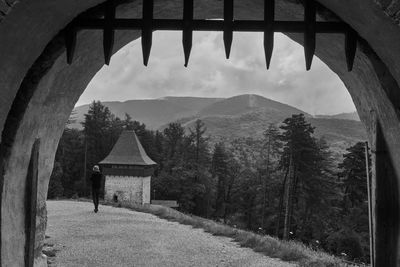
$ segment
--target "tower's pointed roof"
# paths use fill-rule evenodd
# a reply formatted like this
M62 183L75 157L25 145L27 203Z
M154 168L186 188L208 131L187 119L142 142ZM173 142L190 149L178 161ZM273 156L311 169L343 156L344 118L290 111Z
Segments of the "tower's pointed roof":
M109 154L104 160L98 164L110 164L133 165L140 166L157 165L146 153L134 131L123 131L120 136L118 140Z

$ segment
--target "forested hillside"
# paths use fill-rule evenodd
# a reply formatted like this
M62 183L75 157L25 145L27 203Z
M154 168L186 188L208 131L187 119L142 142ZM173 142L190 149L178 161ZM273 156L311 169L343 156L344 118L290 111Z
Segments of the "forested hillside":
M293 114L304 114L308 121L317 127L315 133L318 138L324 138L328 143L337 159L341 160L346 148L360 141L366 140L366 132L356 113L346 113L329 116L318 116L314 117L294 107L256 95L240 95L224 99L214 98L180 97L166 97L161 99L147 100L134 100L123 102L107 102L103 103L114 114L119 117L124 117L126 113L136 120L145 124L148 129L163 131L171 122L177 122L183 125L188 132L198 119L202 120L208 129L207 135L211 144L221 142L229 142L237 138L244 138L250 136L261 138L266 127L271 123L278 124ZM74 111L76 122L68 127L81 129L85 114L90 106L77 107Z
M148 155L159 164L152 180L153 197L160 199L177 200L182 211L221 221L233 226L287 239L299 240L312 247L322 249L334 254L343 256L351 260L368 262L368 221L364 143L360 142L350 145L339 163L333 158L331 149L327 141L318 137L318 127L330 128L317 120L309 120L306 115L293 113L277 122L257 126L258 134L250 134L245 137L237 137L221 142L210 142L208 126L201 119L196 119L185 126L177 122L168 124L162 131L149 130L146 125L126 115L121 119L110 112L108 108L99 102L93 102L85 116L81 130L66 127L57 150L54 168L49 187L48 198L65 197L90 196L88 178L93 165L102 160L110 151L123 129L135 130ZM337 131L330 130L334 134L347 134L338 127Z

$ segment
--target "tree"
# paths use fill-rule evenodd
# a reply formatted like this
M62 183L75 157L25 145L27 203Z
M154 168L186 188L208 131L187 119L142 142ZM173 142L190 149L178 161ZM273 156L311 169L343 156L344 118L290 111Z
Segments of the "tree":
M359 254L359 250L352 248L346 251L350 259L361 259L365 261L369 261L369 243L368 208L367 174L366 165L365 145L363 142L359 142L348 148L346 153L343 156L343 161L338 166L341 171L338 174L339 179L342 184L343 197L341 203L341 222L340 229L336 230L339 234L341 229L345 229L343 238L350 233L355 237L351 239L354 243L353 247L361 246L363 252ZM370 156L368 153L368 161L371 162ZM372 172L369 167L369 172Z
M212 184L211 177L209 172L210 162L210 155L208 147L208 139L204 136L207 130L204 123L198 119L195 123L194 127L189 129L190 134L187 140L191 143L187 146L188 158L184 161L191 162L192 166L195 170L194 175L194 182L197 189L195 193L194 200L196 204L195 210L195 214L208 216L210 208L212 195Z
M261 168L261 173L264 174L264 178L262 179L263 189L262 209L261 226L262 229L265 229L265 217L267 201L268 182L271 182L272 180L271 174L276 171L277 167L273 165L277 160L280 155L281 151L280 151L282 146L279 137L279 130L276 125L271 123L265 131L263 135L264 135L264 140L262 157L262 161L263 167L259 168L259 172Z
M50 178L49 186L48 191L48 196L47 194L48 199L52 199L62 197L63 195L63 191L64 191L61 180L62 180L63 174L62 168L60 163L59 162L55 162L52 174Z
M226 152L223 143L217 143L214 148L212 159L211 170L212 177L217 181L216 197L215 212L215 217L221 217L225 213L224 211L226 203L226 184L228 173L228 161Z
M92 166L104 159L111 150L117 139L122 129L120 119L115 117L106 106L105 106L99 101L93 101L89 107L88 113L85 116L84 122L82 122L85 141L86 153L86 170L91 170ZM83 185L84 187L87 183L90 171L85 171L86 175ZM104 184L101 193L104 194ZM85 189L86 193L88 191L86 187ZM116 129L117 125L119 129Z
M205 165L209 163L208 143L208 139L204 137L204 135L207 130L204 123L199 119L195 121L195 124L193 128L189 129L190 133L190 137L193 142L194 142L195 152L195 162L196 162L198 166L203 165Z
M352 207L366 201L368 199L367 190L367 177L366 170L365 149L365 145L363 142L359 142L347 149L347 153L343 155L343 162L338 166L342 171L338 175L343 184L344 192L345 194L344 205ZM369 163L371 160L369 157Z
M307 206L307 200L310 196L315 195L316 185L323 184L323 168L328 167L323 164L327 162L328 153L322 153L322 148L313 136L314 130L310 123L306 122L305 118L303 114L294 115L290 118L285 119L282 126L280 127L283 131L280 137L281 141L284 143L281 161L281 166L285 171L285 176L283 181L284 195L284 204L285 208L284 221L283 238L288 240L292 225L292 219L297 220L296 225L299 225L300 217L305 216L300 212L310 212L306 209L300 209ZM293 210L294 205L296 205L295 213Z
M67 197L71 197L77 193L77 189L75 186L76 182L83 179L84 161L84 138L81 131L74 129L65 128L59 143L56 154L55 161L55 170L59 167L62 169L55 171L55 174L62 172L62 177L61 181L63 189L63 195ZM57 179L55 175L53 178ZM58 167L57 162L59 165Z

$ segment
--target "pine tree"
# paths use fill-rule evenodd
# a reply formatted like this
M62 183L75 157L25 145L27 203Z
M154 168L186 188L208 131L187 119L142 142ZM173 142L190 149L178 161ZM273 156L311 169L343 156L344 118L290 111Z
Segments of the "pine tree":
M217 182L215 210L215 217L219 217L223 216L226 203L226 184L228 173L228 165L226 152L223 143L217 143L214 148L212 159L211 172L212 176Z
M198 190L195 191L194 202L195 200L196 205L194 213L198 215L206 215L209 213L211 201L212 193L211 177L209 172L210 162L210 156L208 148L208 140L205 136L207 129L202 121L197 119L193 128L189 129L190 133L188 139L191 143L188 147L187 151L189 151L189 157L184 161L191 162L192 166L195 170L194 175L194 180L195 186Z
M62 177L61 181L63 189L63 195L67 197L71 197L79 193L75 185L77 182L81 181L80 189L82 189L83 182L84 176L83 177L84 163L84 139L80 130L74 129L65 128L57 149L55 160L55 167L57 162L59 163L62 170Z
M283 152L281 160L281 167L285 170L284 189L284 204L285 208L283 238L288 240L291 229L294 201L297 200L297 188L299 180L311 175L313 171L313 164L315 161L316 154L315 154L317 146L315 140L312 136L314 129L309 122L307 123L303 114L298 114L284 120L283 125L279 127L284 131L280 136L281 141L284 143Z
M262 204L261 227L263 229L265 229L265 217L267 202L268 185L272 180L272 173L276 171L276 166L274 166L274 161L275 163L280 155L281 145L279 138L279 130L275 124L270 124L267 129L264 133L264 140L262 158L263 158L262 163L263 163L262 174L260 175L264 176L262 180L263 189Z
M61 165L59 162L55 162L52 174L51 175L48 190L48 196L47 194L48 199L52 199L62 197L64 192L63 193L64 190L62 184L63 173Z
M93 101L89 107L88 113L85 115L85 119L82 123L84 130L83 129L86 145L85 143L86 151L86 167L85 165L86 171L85 184L87 184L88 178L91 172L93 166L106 157L111 150L117 139L122 128L118 128L115 132L113 127L117 125L120 127L122 126L119 119L114 116L107 107L103 105L100 101ZM104 193L104 184L101 192L102 196Z
M343 184L345 196L345 204L351 207L359 204L368 200L367 191L367 177L366 172L365 149L365 145L363 142L359 142L354 145L348 148L347 153L343 155L343 162L338 166L342 171L338 174ZM371 161L370 157L368 160Z
M365 143L359 142L347 149L347 153L343 154L343 162L339 164L340 171L338 174L342 187L343 196L340 207L341 208L340 229L331 235L339 239L336 243L340 246L347 246L346 252L350 259L357 259L367 261L369 260L369 241L368 210L367 173L366 166ZM335 252L340 248L336 247L332 250ZM368 161L371 161L370 155L368 155ZM352 236L352 239L348 239L347 236ZM347 245L344 245L345 240L347 240Z
M181 150L184 139L185 131L181 124L177 123L170 123L167 128L165 128L163 132L164 136L164 150L166 153L166 157L172 160L178 153L182 152Z

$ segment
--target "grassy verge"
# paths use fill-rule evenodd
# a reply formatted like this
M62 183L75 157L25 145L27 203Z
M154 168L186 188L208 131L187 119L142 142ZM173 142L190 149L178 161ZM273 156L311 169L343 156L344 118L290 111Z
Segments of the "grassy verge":
M197 228L201 228L210 233L217 236L223 236L231 238L242 246L250 248L257 252L262 253L267 256L274 258L278 258L284 261L293 262L297 263L301 267L331 267L354 266L344 263L342 260L323 252L313 250L298 242L281 240L268 236L259 235L251 232L238 229L200 217L184 214L173 209L161 206L153 205L148 205L142 206L129 203L122 203L117 205L110 203L104 203L113 206L127 208L135 211L149 213L170 221L174 221Z

